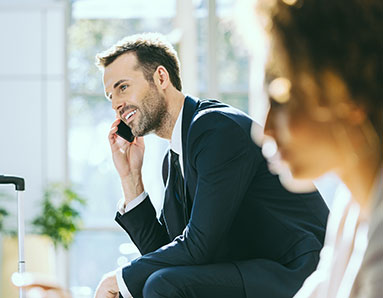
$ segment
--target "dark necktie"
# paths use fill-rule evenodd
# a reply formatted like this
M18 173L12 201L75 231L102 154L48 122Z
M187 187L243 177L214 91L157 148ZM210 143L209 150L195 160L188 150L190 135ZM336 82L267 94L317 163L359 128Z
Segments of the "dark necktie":
M170 179L172 179L174 194L177 200L183 207L183 213L185 222L185 226L187 224L189 216L188 213L185 192L184 185L184 181L180 165L179 159L179 155L173 151L171 149L170 151Z
M186 205L186 198L185 194L184 181L180 166L179 157L173 150L169 150L165 157L163 162L162 173L165 187L166 185L164 203L162 213L163 219L170 238L173 239L182 233L186 226L189 220L189 214L188 210L191 210L191 206Z
M182 204L184 202L183 197L184 199L184 181L179 161L179 155L172 150L170 150L170 161L171 165L170 174L173 181L174 192L178 201Z

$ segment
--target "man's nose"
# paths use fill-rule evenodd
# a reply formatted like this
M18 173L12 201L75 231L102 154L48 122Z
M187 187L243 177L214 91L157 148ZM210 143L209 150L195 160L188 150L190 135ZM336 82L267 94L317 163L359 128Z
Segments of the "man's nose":
M112 103L112 108L118 113L123 107L124 109L125 103L121 102L123 103L119 102L114 102L116 103Z

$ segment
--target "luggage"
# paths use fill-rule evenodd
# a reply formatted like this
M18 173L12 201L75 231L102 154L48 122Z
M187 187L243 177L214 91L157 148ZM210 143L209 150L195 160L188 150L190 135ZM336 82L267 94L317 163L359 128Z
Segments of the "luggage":
M23 195L23 191L25 190L25 184L24 179L20 177L8 176L0 175L0 184L14 184L17 195L17 201L18 199L17 205L18 213L17 211L18 223L18 271L18 275L15 276L21 278L21 274L25 272L25 268L24 245L25 232L24 217ZM19 293L19 298L25 298L25 290L20 286Z

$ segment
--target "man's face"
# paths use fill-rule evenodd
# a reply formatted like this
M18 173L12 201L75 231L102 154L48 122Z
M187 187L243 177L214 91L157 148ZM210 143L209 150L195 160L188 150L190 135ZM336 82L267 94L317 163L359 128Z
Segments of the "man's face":
M120 56L104 69L104 85L106 96L112 103L112 108L116 111L116 115L120 118L132 129L132 133L136 136L142 136L158 130L162 125L167 114L167 105L163 95L162 96L153 82L148 82L145 78L142 70L138 65L137 59L135 53L127 53Z

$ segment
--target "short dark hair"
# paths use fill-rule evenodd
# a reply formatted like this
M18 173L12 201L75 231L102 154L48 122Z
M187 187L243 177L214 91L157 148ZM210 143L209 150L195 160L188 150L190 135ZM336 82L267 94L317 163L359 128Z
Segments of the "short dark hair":
M272 6L269 0L265 0L258 3L258 12L265 13L269 22L269 31L278 49L272 54L280 56L282 50L284 59L293 74L300 71L308 71L315 77L319 77L323 71L330 70L337 74L347 86L353 101L357 104L364 107L371 122L380 136L383 130L383 63L382 59L383 47L383 0L306 0L288 1L276 0ZM273 73L271 77L278 75Z
M96 55L96 65L101 68L105 68L121 55L130 52L135 53L139 65L138 66L142 68L145 79L150 82L153 81L153 75L157 67L161 65L165 67L169 74L170 80L176 89L180 91L182 90L182 84L180 76L180 64L177 53L171 44L166 39L163 35L156 33L143 33L125 37L107 50Z

